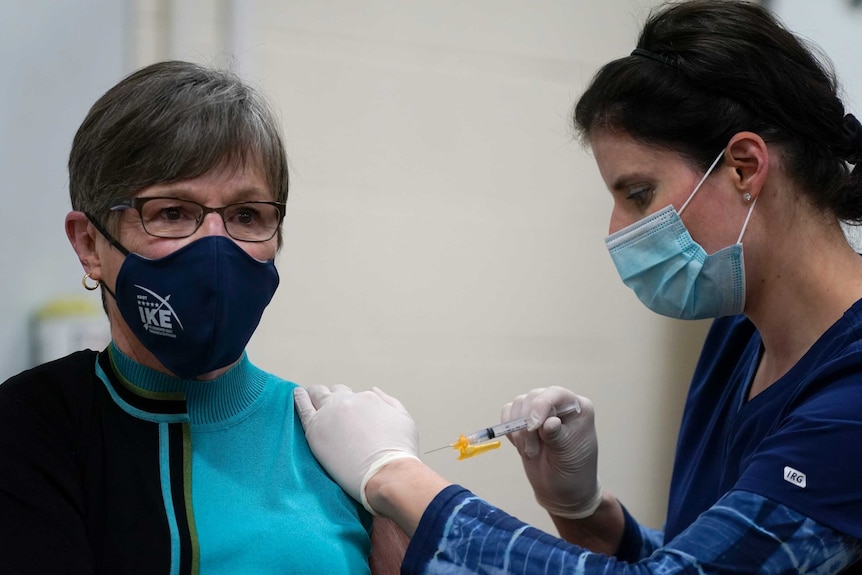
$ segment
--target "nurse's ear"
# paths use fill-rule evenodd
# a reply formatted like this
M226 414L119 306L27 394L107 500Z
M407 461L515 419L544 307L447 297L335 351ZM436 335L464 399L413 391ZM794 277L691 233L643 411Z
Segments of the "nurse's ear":
M757 198L766 180L769 169L769 149L764 140L754 132L739 132L732 137L726 148L724 161L724 165L733 169L733 183L739 194L741 201L747 203Z

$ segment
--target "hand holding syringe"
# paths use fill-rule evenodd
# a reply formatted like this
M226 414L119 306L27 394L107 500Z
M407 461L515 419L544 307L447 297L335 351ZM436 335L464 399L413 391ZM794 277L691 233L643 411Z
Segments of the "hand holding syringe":
M516 419L485 428L466 435L462 434L456 442L425 452L426 454L448 448L456 449L460 452L458 459L462 460L500 447L501 442L491 440L528 428L528 417L522 417ZM576 402L555 412L550 416L560 416L575 412L580 412L580 405Z

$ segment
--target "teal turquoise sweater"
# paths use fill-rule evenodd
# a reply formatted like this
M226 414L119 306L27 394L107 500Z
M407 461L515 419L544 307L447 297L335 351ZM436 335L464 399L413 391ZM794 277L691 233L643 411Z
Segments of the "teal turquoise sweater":
M0 386L0 419L13 418L0 424L0 464L6 470L0 480L0 541L11 545L0 556L0 567L30 566L23 572L212 574L263 573L368 573L370 517L329 478L310 452L293 406L292 384L254 367L245 356L229 371L213 381L183 381L135 363L112 345L103 353L83 352L24 373ZM14 447L3 437L11 425L26 445Z

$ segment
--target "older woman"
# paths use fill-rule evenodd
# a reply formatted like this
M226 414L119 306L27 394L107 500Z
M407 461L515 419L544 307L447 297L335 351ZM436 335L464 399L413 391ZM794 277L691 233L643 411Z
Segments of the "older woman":
M360 573L369 571L371 517L332 481L312 456L293 408L292 384L254 367L243 351L280 281L273 261L280 243L288 189L287 164L279 128L262 97L231 74L179 61L151 65L125 78L95 103L76 134L69 162L72 210L66 218L66 233L85 271L84 288L101 291L113 341L103 352L82 351L18 375L0 387L0 571L18 573Z

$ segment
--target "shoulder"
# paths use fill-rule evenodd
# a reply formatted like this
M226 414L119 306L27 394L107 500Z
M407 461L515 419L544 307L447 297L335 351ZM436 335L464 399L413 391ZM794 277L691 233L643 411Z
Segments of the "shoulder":
M0 454L7 465L11 465L8 458L14 458L16 453L25 461L30 457L21 450L30 450L48 458L49 454L70 449L71 442L75 441L83 423L91 417L94 407L97 381L94 368L98 353L91 351L83 351L36 367L14 376L0 386Z
M823 411L836 414L846 414L854 422L860 422L862 411L862 300L848 310L840 320L830 327L785 377L791 381L795 388L792 404L794 408L803 407L816 413Z
M70 355L35 367L13 376L0 386L0 406L30 397L38 397L44 399L51 396L62 396L68 399L90 392L95 381L94 367L99 353L89 350L76 352Z
M857 519L862 516L862 490L858 481L862 474L862 351L847 351L830 355L822 349L816 350L805 366L798 365L781 380L752 401L752 417L767 414L768 404L779 404L775 419L763 423L768 429L749 457L736 486L768 497L837 530L862 538L862 527Z

